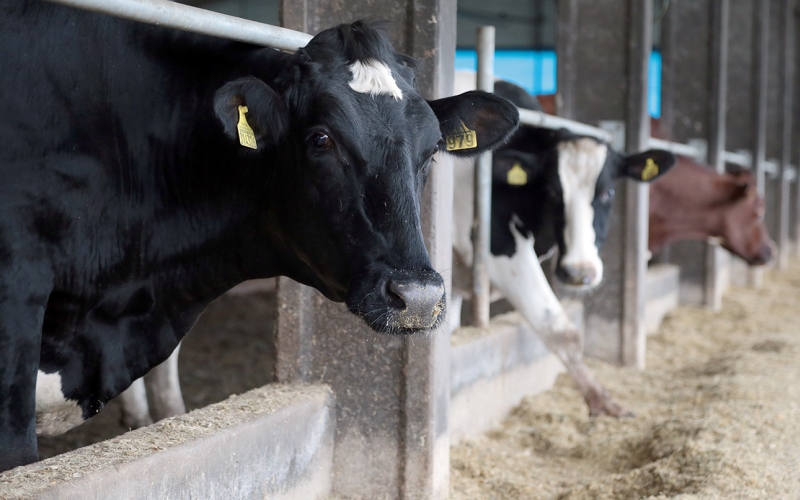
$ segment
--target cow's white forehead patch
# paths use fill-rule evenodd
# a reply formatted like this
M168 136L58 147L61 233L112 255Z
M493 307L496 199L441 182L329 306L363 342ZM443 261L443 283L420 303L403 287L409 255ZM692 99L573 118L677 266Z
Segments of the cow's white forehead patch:
M37 377L36 390L36 435L52 436L61 434L79 425L84 422L82 409L77 402L66 398L62 392L61 377L58 373L47 374L39 370Z
M364 61L356 61L349 66L352 77L349 85L354 91L372 95L385 94L393 96L397 100L401 100L403 95L389 68L385 63L372 59Z
M587 286L595 286L602 280L603 264L596 246L596 234L594 230L594 210L592 206L598 179L604 166L608 152L607 146L590 139L581 139L573 141L566 141L559 144L558 171L562 189L565 215L564 240L567 254L561 259L561 265L568 266L592 271L593 279Z

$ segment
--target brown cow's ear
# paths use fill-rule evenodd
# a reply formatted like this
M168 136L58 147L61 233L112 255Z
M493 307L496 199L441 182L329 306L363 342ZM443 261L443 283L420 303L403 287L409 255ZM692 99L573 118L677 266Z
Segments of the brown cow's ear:
M459 95L428 102L440 122L440 129L449 153L458 156L472 156L493 149L504 142L517 128L519 121L519 114L516 106L505 99L482 91L471 91Z
M674 165L676 160L674 155L668 151L660 150L650 150L625 157L624 157L618 171L618 176L626 176L632 179L642 182L649 182L663 175L671 169Z
M226 84L214 94L214 110L223 127L225 134L245 148L254 149L267 145L273 145L282 140L288 128L289 115L284 102L270 87L260 80L250 77L235 80Z

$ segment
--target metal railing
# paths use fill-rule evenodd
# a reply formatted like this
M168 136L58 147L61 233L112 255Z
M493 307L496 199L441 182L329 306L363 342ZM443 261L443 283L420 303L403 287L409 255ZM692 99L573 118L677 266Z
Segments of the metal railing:
M140 22L238 41L271 47L292 52L304 46L311 40L312 36L305 33L243 19L165 0L47 0L51 2L110 15Z
M611 134L606 130L579 122L544 113L544 112L521 108L519 109L520 119L520 124L550 129L566 129L573 133L595 137L605 141L611 140Z

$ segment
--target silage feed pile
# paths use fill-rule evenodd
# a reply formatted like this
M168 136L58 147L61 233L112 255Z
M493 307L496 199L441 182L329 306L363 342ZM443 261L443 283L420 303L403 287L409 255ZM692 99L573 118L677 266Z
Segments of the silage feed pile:
M648 338L646 371L589 362L600 379L637 416L629 419L591 418L570 379L562 374L553 390L524 400L501 427L480 438L451 449L451 497L455 499L495 498L554 499L689 498L800 498L800 262L794 261L789 272L770 271L761 290L734 288L726 294L722 311L716 313L695 308L679 308L667 318L658 334Z

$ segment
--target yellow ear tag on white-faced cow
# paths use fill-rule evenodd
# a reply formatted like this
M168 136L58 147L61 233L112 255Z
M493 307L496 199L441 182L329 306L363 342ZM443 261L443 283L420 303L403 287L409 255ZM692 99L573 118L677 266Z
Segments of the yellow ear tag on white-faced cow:
M470 129L462 122L461 125L461 130L451 135L446 137L446 149L449 151L468 149L472 149L477 147L477 135L475 131Z
M248 107L239 105L238 107L239 115L239 120L237 126L239 141L242 146L257 150L257 143L255 137L254 132L247 122L245 115L248 111Z
M515 162L513 166L507 173L507 184L515 186L522 186L526 185L528 181L526 172L521 166L519 162Z
M657 176L659 173L659 168L657 164L651 158L647 158L645 166L641 173L641 179L646 182Z

